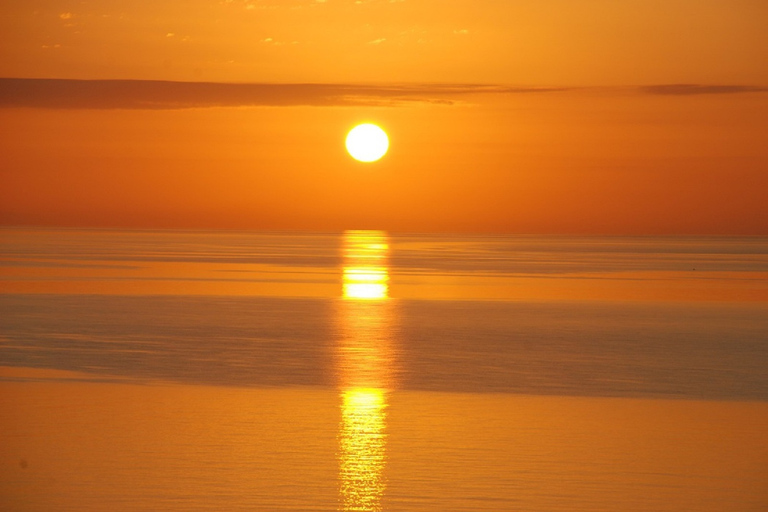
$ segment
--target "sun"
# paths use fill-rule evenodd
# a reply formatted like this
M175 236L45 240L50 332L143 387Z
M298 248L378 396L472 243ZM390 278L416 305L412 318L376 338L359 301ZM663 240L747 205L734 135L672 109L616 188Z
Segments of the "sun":
M366 123L355 126L348 134L346 138L346 147L350 155L355 159L362 162L373 162L379 160L387 152L389 145L389 140L385 131L375 124Z

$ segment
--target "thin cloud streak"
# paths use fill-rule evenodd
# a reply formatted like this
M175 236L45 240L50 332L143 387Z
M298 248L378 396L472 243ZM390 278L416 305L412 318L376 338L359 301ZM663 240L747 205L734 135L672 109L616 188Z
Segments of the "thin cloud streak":
M520 87L482 84L421 84L399 85L306 84L180 82L141 80L89 80L0 78L0 107L21 107L67 109L169 109L268 106L274 107L295 106L399 106L411 104L433 104L454 105L471 95L494 95L552 93L581 90L605 91L618 90L633 94L683 96L710 94L731 94L768 92L768 88L743 85L664 84L629 88Z
M565 88L508 87L468 84L406 85L377 86L373 85L318 84L253 84L124 80L84 80L0 78L0 106L73 109L169 109L252 106L395 106L411 103L455 104L459 96L490 93L535 93L561 91Z
M691 84L665 84L661 85L653 85L640 88L643 93L653 95L666 95L685 96L689 95L732 94L762 92L768 92L768 88L762 87L743 85L713 85Z

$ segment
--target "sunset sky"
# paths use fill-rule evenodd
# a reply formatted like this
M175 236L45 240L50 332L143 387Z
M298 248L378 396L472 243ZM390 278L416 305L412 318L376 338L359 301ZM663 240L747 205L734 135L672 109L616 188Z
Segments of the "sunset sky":
M8 0L0 8L0 222L4 225L322 230L383 229L395 232L436 231L526 233L768 234L768 3L763 0L519 0L220 0L150 1L126 0L67 1ZM389 133L391 151L377 163L360 163L349 157L343 144L347 131L360 122L375 122Z

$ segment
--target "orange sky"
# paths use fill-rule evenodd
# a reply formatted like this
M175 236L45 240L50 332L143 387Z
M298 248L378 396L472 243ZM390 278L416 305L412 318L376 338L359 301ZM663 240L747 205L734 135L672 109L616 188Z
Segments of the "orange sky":
M0 145L0 224L30 225L285 229L579 233L709 233L768 234L768 13L768 3L761 0L582 1L425 0L227 1L9 1L0 10ZM345 132L362 121L377 122L390 133L391 151L378 164L355 163L344 151ZM60 79L44 81L14 80L10 78Z

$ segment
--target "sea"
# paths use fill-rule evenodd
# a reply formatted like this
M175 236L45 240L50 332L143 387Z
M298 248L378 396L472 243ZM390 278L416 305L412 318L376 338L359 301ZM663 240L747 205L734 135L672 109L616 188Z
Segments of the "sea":
M768 511L768 237L668 236L663 237L405 234L358 230L338 233L0 228L0 509L10 511L585 511Z

